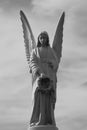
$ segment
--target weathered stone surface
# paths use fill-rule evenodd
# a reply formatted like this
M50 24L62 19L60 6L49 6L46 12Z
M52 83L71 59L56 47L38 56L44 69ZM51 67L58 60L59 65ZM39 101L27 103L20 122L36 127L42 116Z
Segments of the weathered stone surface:
M41 125L37 126L29 127L28 130L59 130L56 126L48 125Z

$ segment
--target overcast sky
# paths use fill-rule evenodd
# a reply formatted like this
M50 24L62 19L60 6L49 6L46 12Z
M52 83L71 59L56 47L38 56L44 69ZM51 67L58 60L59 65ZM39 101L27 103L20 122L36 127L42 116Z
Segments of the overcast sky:
M86 130L87 128L87 70L87 1L85 0L28 0L0 0L0 125L0 129L5 130L14 130L14 129L18 130L22 130L27 129L28 124L30 116L31 104L32 104L31 99L32 86L31 85L31 77L29 73L28 66L26 59L23 35L19 11L23 10L27 17L29 21L34 34L36 40L39 33L44 30L48 31L50 39L50 43L52 46L52 42L58 22L58 20L64 10L65 12L65 18L64 29L63 44L62 57L60 65L58 72L57 99L55 114L57 125L60 130Z

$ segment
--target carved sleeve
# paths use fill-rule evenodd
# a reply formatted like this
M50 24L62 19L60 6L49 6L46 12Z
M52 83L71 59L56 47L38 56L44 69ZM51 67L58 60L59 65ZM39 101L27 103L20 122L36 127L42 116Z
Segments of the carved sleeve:
M40 70L38 59L37 55L36 54L36 50L34 49L31 54L30 58L30 62L29 66L34 76L35 75L40 76L41 71Z

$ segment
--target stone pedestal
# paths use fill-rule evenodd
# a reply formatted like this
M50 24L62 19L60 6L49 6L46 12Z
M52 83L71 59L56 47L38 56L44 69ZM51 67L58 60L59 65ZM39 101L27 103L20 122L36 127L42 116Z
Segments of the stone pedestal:
M57 130L59 129L55 126L49 125L41 125L37 126L33 126L28 128L28 130Z

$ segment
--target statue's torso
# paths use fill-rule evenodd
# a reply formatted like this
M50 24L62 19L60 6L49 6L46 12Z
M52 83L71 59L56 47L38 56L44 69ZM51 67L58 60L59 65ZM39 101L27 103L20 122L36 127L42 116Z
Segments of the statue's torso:
M55 57L53 56L52 49L49 47L44 48L46 47L39 47L41 48L37 48L37 55L39 64L41 69L43 73L49 77L50 79L54 81L55 79L55 72L49 65L49 61L54 60L55 60Z

